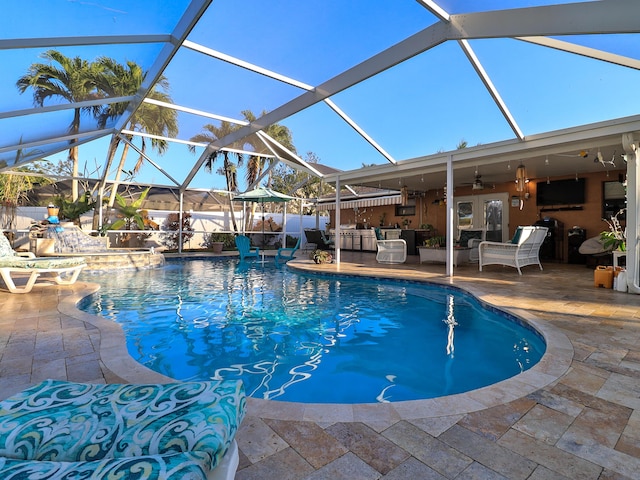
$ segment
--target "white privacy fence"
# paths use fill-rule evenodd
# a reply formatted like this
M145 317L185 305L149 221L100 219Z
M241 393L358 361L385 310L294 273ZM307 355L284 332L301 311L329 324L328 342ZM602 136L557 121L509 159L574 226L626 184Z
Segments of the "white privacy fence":
M190 212L193 237L183 244L183 249L201 249L206 235L216 232L221 233L234 233L231 217L228 212L195 212ZM47 218L47 207L18 207L16 212L15 227L13 231L15 235L14 246L28 245L28 235L31 225ZM286 235L297 238L302 234L302 246L307 240L302 232L306 228L316 228L325 229L329 220L327 216L287 214L286 219ZM170 232L177 234L175 230L171 231L166 229L165 221L169 215L178 212L162 210L148 210L149 218L160 226L160 231L147 230L140 232L150 236L149 240L162 244L163 235ZM270 232L267 227L265 231L264 245L273 245L277 242L284 242L284 232ZM283 227L283 213L265 213L264 220L268 222L271 218L278 226ZM92 224L92 212L86 214L81 218L82 228L87 233L91 232ZM257 230L247 231L245 233L252 236L253 244L262 245L262 231L259 227ZM235 216L238 227L241 231L244 220L242 212L236 212ZM116 237L124 231L109 231L110 243L114 246ZM261 212L255 212L254 217L254 224L263 220Z

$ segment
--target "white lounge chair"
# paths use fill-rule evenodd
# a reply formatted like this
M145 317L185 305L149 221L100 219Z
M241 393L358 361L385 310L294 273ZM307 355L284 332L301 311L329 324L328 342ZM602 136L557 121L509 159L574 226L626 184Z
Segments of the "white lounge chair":
M521 267L537 264L542 271L543 269L539 259L539 251L542 244L547 235L548 227L532 226L517 227L516 232L511 242L502 243L498 242L484 241L479 244L479 270L482 271L484 265L504 265L516 268L521 276Z
M75 283L82 269L87 266L84 257L42 257L36 258L32 252L15 252L4 234L0 234L0 276L11 293L29 293L38 280L47 280L39 283L50 285L52 281L60 285L69 285ZM15 285L15 279L26 277L26 284L19 286Z

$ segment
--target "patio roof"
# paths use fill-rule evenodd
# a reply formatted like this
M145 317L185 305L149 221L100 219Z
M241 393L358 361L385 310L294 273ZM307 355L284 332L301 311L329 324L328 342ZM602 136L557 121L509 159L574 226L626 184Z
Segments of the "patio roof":
M509 168L524 160L533 176L570 174L623 165L622 135L640 131L637 103L630 100L638 84L640 61L640 4L633 0L570 3L554 1L498 0L489 3L464 0L423 0L416 2L327 2L310 8L291 1L272 2L183 0L170 3L147 0L139 2L110 2L109 6L83 2L54 2L9 6L0 39L0 55L5 73L0 81L3 103L0 112L0 171L44 157L63 158L71 140L81 146L82 161L104 168L108 143L112 135L145 135L128 129L131 116L143 102L178 112L179 132L164 156L147 150L148 160L160 168L146 170L146 183L171 183L183 190L190 187L221 188L220 179L201 173L208 154L219 149L247 152L247 137L258 135L264 147L259 152L333 183L338 178L303 158L302 151L314 151L323 163L340 171L341 182L397 189L399 179L412 178L420 189L440 188L444 183L444 163L450 155L456 165L456 182L472 182L477 171L487 183L512 177ZM20 95L15 83L49 48L92 61L99 56L135 61L148 73L141 89L134 96L73 101L53 101L34 107L30 92ZM100 128L90 116L83 115L79 133L68 131L75 109L116 103L127 102L126 112ZM208 122L218 126L223 119L242 127L208 146L188 141ZM275 122L291 129L298 153L283 148L262 131ZM171 81L173 104L150 99L149 91L162 75ZM247 108L259 117L251 123L237 117ZM466 139L471 148L456 150L459 140ZM187 144L195 147L196 155L187 152Z

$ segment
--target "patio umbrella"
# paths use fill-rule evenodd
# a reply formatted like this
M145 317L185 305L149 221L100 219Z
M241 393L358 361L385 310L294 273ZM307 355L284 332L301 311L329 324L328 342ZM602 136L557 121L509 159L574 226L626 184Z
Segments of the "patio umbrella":
M245 192L234 197L234 201L238 201L259 203L261 205L262 213L262 236L263 250L265 245L264 228L264 204L274 202L286 202L297 198L273 190L265 187L260 187L250 191ZM285 238L285 244L286 242L286 236Z

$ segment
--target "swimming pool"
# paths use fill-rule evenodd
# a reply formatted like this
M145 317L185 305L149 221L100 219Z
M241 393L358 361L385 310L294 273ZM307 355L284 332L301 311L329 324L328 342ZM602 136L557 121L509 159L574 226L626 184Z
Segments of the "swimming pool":
M242 378L249 395L260 398L310 403L370 403L432 398L476 389L516 375L533 366L544 353L545 345L540 335L516 319L494 309L485 308L471 296L457 289L408 282L298 273L270 262L265 263L214 259L168 260L166 268L133 273L123 272L110 278L90 277L102 285L101 291L81 302L80 309L118 321L125 331L128 350L137 361L158 372L180 380L219 378Z

